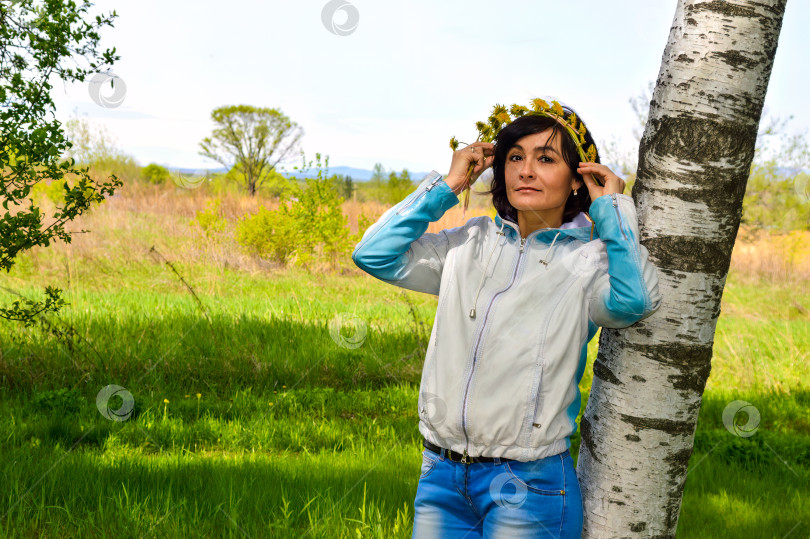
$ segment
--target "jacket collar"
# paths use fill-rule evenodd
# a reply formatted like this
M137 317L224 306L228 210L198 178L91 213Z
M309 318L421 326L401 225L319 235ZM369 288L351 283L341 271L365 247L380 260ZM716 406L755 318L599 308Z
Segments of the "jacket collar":
M545 228L532 232L527 238L527 240L536 237L538 241L546 243L550 242L558 233L562 236L569 236L575 239L585 242L591 241L592 227L592 222L585 212L580 212L574 219L563 224L558 228ZM519 225L510 219L503 219L498 213L494 220L496 225L500 228L503 225L513 231L514 237L520 238ZM593 239L597 239L598 237L594 226L593 231Z
M596 233L591 220L585 213L581 212L573 220L562 224L560 228L548 228L535 231L528 236L527 240L537 238L538 241L550 244L543 257L539 261L547 266L553 255L553 250L559 237L566 236L585 242L592 240L591 235ZM468 317L475 319L477 302L493 255L499 242L496 241L484 267L477 289L472 299L472 307ZM496 213L495 222L500 229L498 234L505 235L503 231L507 226L515 239L520 237L518 224L510 220L502 219L500 215Z

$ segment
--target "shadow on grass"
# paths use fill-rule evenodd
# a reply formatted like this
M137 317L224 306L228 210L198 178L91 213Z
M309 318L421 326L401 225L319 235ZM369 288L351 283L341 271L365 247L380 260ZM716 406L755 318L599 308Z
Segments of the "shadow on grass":
M36 456L15 451L3 464L2 513L10 511L0 522L0 529L10 536L37 521L36 531L49 535L79 529L107 535L113 533L125 536L173 536L182 530L183 535L219 536L226 530L240 531L252 537L262 537L278 533L289 536L355 536L355 528L378 529L389 532L384 536L409 537L410 528L393 533L398 510L401 518L410 524L421 462L417 446L393 446L375 451L365 450L349 455L323 453L304 456L269 457L260 455L219 455L203 458L192 456L106 458L95 453L76 450L61 461L58 452L36 451Z
M136 384L150 390L186 392L205 387L211 392L223 395L245 386L260 390L300 387L371 388L403 383L419 383L427 343L424 332L381 332L362 320L336 319L331 323L305 323L271 318L215 316L210 323L204 317L174 314L165 317L109 319L93 318L75 328L79 336L69 342L49 336L33 336L27 333L0 335L0 376L8 390L19 391L73 387L83 382L99 388L109 384ZM22 331L6 326L1 331Z

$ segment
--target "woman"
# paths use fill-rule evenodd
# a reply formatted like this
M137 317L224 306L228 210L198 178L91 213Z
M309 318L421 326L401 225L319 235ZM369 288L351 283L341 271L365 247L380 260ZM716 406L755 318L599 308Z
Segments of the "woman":
M533 115L517 118L501 130L494 143L477 142L454 152L447 178L432 171L412 194L389 210L366 231L352 258L361 269L390 284L440 296L423 369L419 398L419 429L424 438L423 464L415 501L414 537L580 537L583 519L581 493L569 449L581 403L578 385L585 368L587 345L599 327L624 328L652 314L661 303L656 273L638 239L637 218L632 198L622 193L625 183L599 162L581 162L572 138L554 118ZM472 182L491 166L493 175L491 194L497 213L494 221L488 217L471 218L462 226L430 235L425 229L459 201L468 169L473 163ZM588 131L586 144L594 143Z

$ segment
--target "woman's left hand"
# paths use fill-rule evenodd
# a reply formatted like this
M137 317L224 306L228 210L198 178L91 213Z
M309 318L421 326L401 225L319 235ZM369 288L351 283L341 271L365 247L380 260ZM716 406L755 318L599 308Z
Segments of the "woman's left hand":
M607 167L601 164L590 162L580 162L577 171L583 178L590 195L591 201L593 201L600 196L615 193L619 194L623 193L625 186L625 182L615 174ZM603 185L603 187L596 184L591 174L599 179Z

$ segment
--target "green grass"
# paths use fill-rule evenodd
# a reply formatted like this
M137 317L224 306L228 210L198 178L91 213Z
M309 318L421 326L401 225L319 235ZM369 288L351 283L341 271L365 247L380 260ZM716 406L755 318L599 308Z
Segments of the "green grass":
M436 306L435 297L396 289L367 276L331 275L293 270L256 274L175 262L175 267L194 288L199 303L164 263L147 257L117 265L115 256L67 263L71 280L59 277L59 254L43 251L0 279L0 305L15 299L9 289L33 298L46 283L64 287L69 305L44 328L0 323L0 537L85 536L409 537L421 458L416 405L424 349ZM810 470L810 391L807 386L810 323L795 303L810 305L806 288L734 279L730 276L717 329L713 367L701 408L678 527L678 537L806 537L810 532L810 507L806 493ZM759 430L747 439L730 434L722 423L722 411L731 400L748 400L762 413ZM96 408L96 393L109 383L124 386L134 397L135 409L127 422L104 419ZM594 338L581 387L585 409L597 342ZM579 448L579 433L572 438L574 456Z

